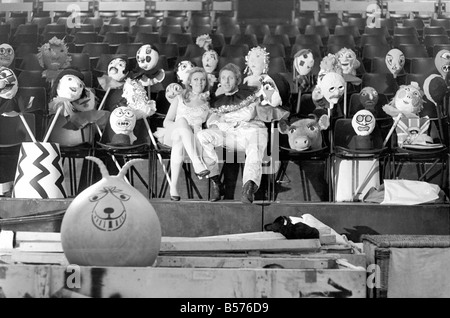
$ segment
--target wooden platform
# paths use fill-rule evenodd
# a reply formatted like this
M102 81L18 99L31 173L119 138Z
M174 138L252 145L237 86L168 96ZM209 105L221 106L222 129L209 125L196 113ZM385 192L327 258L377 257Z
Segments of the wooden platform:
M312 215L332 228L340 234L345 234L351 241L360 242L361 234L387 234L450 235L450 205L434 205L404 206L384 205L361 203L346 203L342 204L330 203L274 203L246 205L235 201L221 201L212 203L207 201L187 200L175 202L165 199L157 199L151 201L160 219L164 236L181 236L190 237L242 233L263 231L263 226L274 221L277 216L300 216L307 213ZM73 199L50 199L46 200L1 198L0 203L0 223L5 230L18 230L58 232L62 215L58 217L50 216L37 219L27 220L26 217L32 214L41 213L48 216L48 211L61 211L68 207Z

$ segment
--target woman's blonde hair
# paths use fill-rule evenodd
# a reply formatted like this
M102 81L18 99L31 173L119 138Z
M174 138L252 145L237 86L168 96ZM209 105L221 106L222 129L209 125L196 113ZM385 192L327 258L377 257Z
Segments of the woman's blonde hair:
M187 103L191 101L192 91L191 83L193 75L193 74L198 73L202 73L206 80L205 88L203 89L202 93L208 92L210 88L206 71L205 72L204 68L199 67L195 67L189 71L185 89L182 94L183 102ZM205 94L205 96L205 102L207 99Z

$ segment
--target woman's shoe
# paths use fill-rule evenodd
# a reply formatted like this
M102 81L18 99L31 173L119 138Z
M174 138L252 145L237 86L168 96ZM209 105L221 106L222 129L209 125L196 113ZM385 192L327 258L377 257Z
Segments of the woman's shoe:
M180 201L181 197L180 199L180 196L172 196L171 194L170 199L172 201Z
M199 179L203 179L205 177L210 174L210 170L206 170L208 169L201 171L200 173L196 173L196 174Z

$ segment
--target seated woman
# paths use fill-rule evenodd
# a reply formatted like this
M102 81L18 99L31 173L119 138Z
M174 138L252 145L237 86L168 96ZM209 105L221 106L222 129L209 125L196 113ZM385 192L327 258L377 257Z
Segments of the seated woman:
M177 185L182 166L184 159L184 151L185 149L193 165L194 171L200 179L208 175L210 172L206 167L201 158L196 139L195 134L202 129L202 125L206 121L209 111L209 89L207 79L207 74L203 68L196 67L189 71L186 83L186 88L172 100L171 104L163 124L163 129L159 128L155 134L156 137L165 144L172 147L171 152L171 183L170 192L171 200L176 201L180 201L180 196L178 192Z

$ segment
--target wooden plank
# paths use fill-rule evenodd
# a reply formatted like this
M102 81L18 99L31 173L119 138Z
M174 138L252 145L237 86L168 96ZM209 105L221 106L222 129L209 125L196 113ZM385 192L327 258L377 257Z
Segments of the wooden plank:
M233 6L232 1L213 1L212 11L231 11L233 10Z
M293 251L291 252L300 251L316 251L320 249L321 245L319 239L295 240L262 240L248 241L243 240L241 241L184 241L172 241L166 240L161 242L161 246L160 253L181 252L199 252L222 251L232 252L241 251L273 251L280 252Z
M172 256L164 255L162 256L158 256L155 266L158 267L182 267L205 268L275 268L308 269L327 269L338 268L338 266L335 259L327 257L326 255L321 255L321 257L311 258L306 255L301 257L297 257L293 256L289 258L287 257L246 257L223 257L183 256Z
M61 234L57 232L33 232L19 231L17 232L16 233L16 242L26 242L24 241L31 242L60 242L61 240Z
M155 2L155 10L158 11L202 11L202 1L191 1L187 2L181 1L164 1L162 2Z
M77 7L78 5L79 11L89 11L89 2L43 2L43 6L42 11L51 12L57 11L64 12L71 12L73 9L75 4Z
M26 12L30 11L30 13L33 9L33 4L32 2L29 2L25 3L0 3L0 11L3 12Z
M115 1L111 2L107 2L99 1L98 4L98 10L101 11L145 11L145 1L128 2Z
M61 242L21 242L19 246L16 249L23 252L63 252L62 246Z
M111 297L134 298L139 297L150 298L277 298L322 297L339 297L366 298L366 271L350 269L322 269L318 270L308 269L252 269L248 268L240 269L235 268L217 269L141 267L140 268L120 267L79 267L79 285L74 289L70 289L67 285L69 272L66 266L20 265L2 265L0 271L3 275L0 282L6 298L39 297L49 297L55 294L63 288L71 290L81 295L96 298L107 298Z
M341 12L343 11L352 12L365 13L367 8L370 4L376 4L376 1L367 2L361 1L330 1L329 4L329 10L334 12L335 11Z
M300 10L303 11L317 11L319 10L319 6L317 1L300 1Z
M254 232L238 234L222 235L213 236L195 237L162 237L162 242L173 241L178 241L176 242L185 241L229 241L236 240L234 241L251 240L286 240L286 237L282 234L277 232L267 231L261 232ZM336 244L336 236L333 234L320 234L319 239L321 244ZM324 233L330 230L325 228L324 228Z
M60 252L58 253L36 252L25 252L15 249L11 253L10 261L16 263L39 264L52 264L65 265L69 265L68 261L64 254Z
M435 7L434 8L435 2L425 2L407 1L403 1L401 2L386 2L388 7L388 11L399 13L403 12L404 13L417 12L424 13L428 12L429 13L434 13Z

